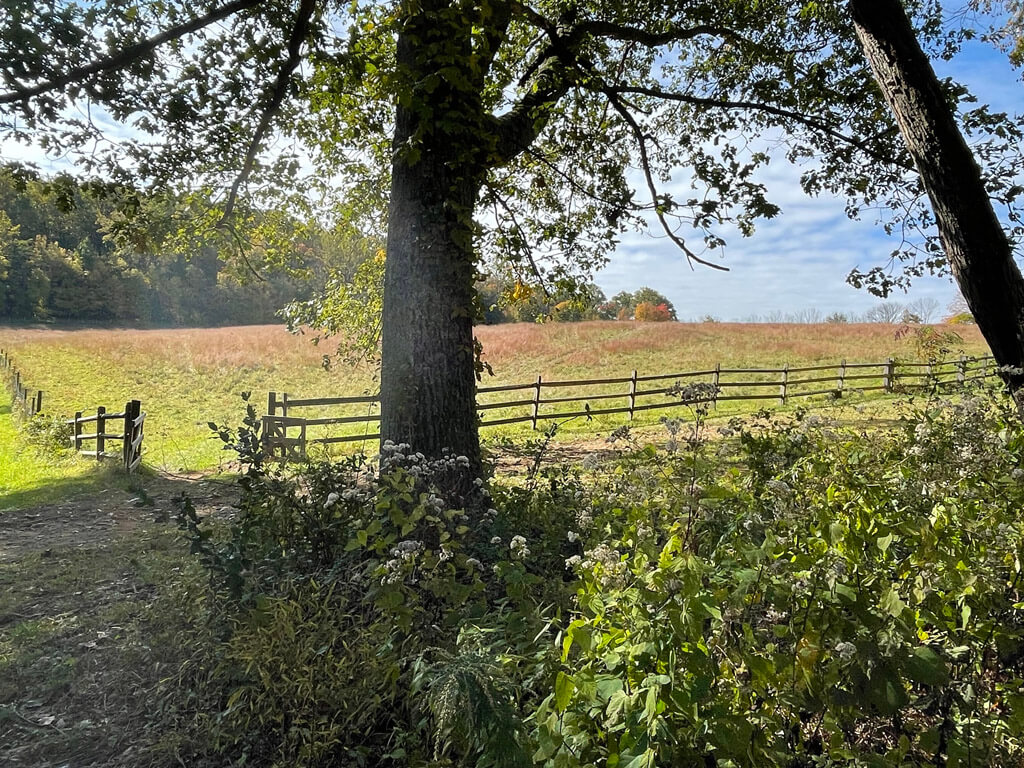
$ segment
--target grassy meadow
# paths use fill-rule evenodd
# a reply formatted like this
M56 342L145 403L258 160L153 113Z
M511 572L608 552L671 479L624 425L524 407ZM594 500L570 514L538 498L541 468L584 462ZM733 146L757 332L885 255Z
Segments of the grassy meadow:
M240 393L248 390L259 413L265 413L268 391L287 392L291 398L358 395L376 391L373 370L350 368L336 359L325 368L324 356L335 351L334 343L312 344L309 337L289 334L282 325L179 330L0 328L0 348L7 350L30 388L45 390L44 412L67 415L104 405L110 411L120 411L127 399L140 399L146 412L145 463L169 472L209 471L230 457L212 437L207 422L236 426L245 413ZM799 366L839 362L881 362L891 356L908 361L920 355L911 338L897 338L897 326L870 324L789 325L781 324L587 322L571 324L520 324L480 327L477 332L495 376L485 376L482 387L530 383L539 375L546 381L629 377L634 369L642 376L706 370L718 365L735 368ZM43 467L34 457L7 450L0 462L0 494L56 479L67 482L83 476L83 461ZM603 433L626 421L624 414L596 418L592 424L578 418L561 430L570 438ZM628 384L593 388L567 387L543 392L544 397L567 397L626 392ZM957 327L966 354L983 354L988 351L975 326ZM529 423L485 429L485 439L530 435ZM482 395L482 403L531 399L533 390ZM720 416L759 407L764 401L721 404ZM528 413L528 408L489 410L484 416L491 420ZM636 422L651 424L670 410L638 412ZM627 398L594 401L592 408L622 407ZM356 415L367 412L366 405L332 410L332 414ZM376 425L348 425L349 434L372 433ZM542 412L580 408L578 404L542 407ZM5 446L13 439L9 423L0 434ZM646 384L646 388L668 386L672 381Z

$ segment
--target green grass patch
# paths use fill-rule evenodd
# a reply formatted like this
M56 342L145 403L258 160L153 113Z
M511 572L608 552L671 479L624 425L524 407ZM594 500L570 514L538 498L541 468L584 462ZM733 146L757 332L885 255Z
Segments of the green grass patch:
M96 473L96 467L70 456L59 457L44 454L26 441L11 416L10 406L0 406L0 511L22 508L92 491L104 486L109 480L108 473Z

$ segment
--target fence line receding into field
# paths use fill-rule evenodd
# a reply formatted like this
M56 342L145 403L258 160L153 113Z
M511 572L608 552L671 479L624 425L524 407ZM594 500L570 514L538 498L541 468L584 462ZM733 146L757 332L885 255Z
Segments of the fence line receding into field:
M963 385L998 373L991 356L973 357L961 356L957 359L931 363L903 362L891 358L881 363L849 363L771 368L730 368L719 365L706 370L641 376L635 369L629 377L545 381L541 375L533 382L477 388L477 397L481 428L529 422L534 430L545 420L625 414L630 421L638 412L676 407L701 402L710 402L714 408L724 401L771 400L783 405L792 399L819 396L840 398L850 391L887 393ZM310 438L311 428L380 422L379 396L295 398L285 393L269 392L267 412L262 421L264 450L267 456L284 459L303 459L309 443L321 445L379 439L379 434L330 434ZM316 409L317 415L305 417L294 414L296 410ZM593 401L600 401L608 407L590 408ZM334 409L349 411L334 416Z
M124 411L116 413L108 413L103 405L97 408L95 415L83 416L81 412L76 412L74 418L66 422L74 427L72 440L75 451L85 456L95 457L99 462L106 458L118 459L129 473L133 472L141 462L143 436L146 413L141 410L141 403L137 400L132 400L126 403ZM107 451L107 441L121 441L121 449L117 452ZM121 421L123 425L120 431L108 432L108 424L112 421ZM83 426L95 423L95 432L84 433ZM83 445L87 442L95 442L95 450L84 450Z
M16 368L5 350L0 349L0 376L12 395L12 408L18 408L24 418L29 419L42 411L43 390L30 390L22 380L20 371Z

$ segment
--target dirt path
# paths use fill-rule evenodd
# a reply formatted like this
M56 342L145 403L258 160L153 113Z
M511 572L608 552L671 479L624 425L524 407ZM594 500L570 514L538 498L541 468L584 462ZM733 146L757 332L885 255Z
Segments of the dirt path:
M44 554L75 547L85 549L102 546L130 534L147 522L169 522L175 513L170 499L185 493L189 495L201 514L211 514L229 506L237 499L237 491L231 483L193 478L175 478L159 476L145 480L138 490L110 488L98 492L61 501L18 510L9 510L0 514L0 562L15 560L35 552Z
M14 768L126 768L153 764L139 753L140 735L152 718L152 691L176 664L174 636L160 638L174 624L162 617L161 588L187 559L187 545L176 533L171 499L186 491L201 515L225 514L238 497L233 484L200 479L152 476L145 478L134 492L116 487L58 502L0 513L0 766Z

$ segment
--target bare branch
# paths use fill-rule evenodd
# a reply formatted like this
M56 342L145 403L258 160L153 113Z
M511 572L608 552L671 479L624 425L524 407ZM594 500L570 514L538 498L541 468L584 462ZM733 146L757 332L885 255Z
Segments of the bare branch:
M161 46L204 28L233 14L259 5L262 0L235 0L202 16L167 30L153 37L126 48L113 55L80 67L75 68L52 80L28 87L18 88L8 93L0 94L0 105L25 101L46 92L60 89L70 84L83 81L94 75L122 68L148 55Z
M666 219L662 208L657 202L658 196L657 187L651 169L647 147L647 138L629 110L613 90L607 90L606 94L611 104L630 127L636 139L640 153L641 165L649 191L655 204L654 210L664 232L675 245L683 251L691 265L695 262L720 271L729 271L729 268L708 261L698 256L686 245L685 241L674 232Z
M221 223L227 220L232 214L241 185L247 180L253 169L258 152L270 128L273 118L280 108L288 91L289 82L292 74L301 61L301 53L302 45L308 35L311 21L316 5L316 0L301 0L294 25L288 43L288 55L279 72L268 102L264 109L258 126L249 144L241 171L232 184L226 201Z
M236 254L242 261L247 270L260 282L266 282L266 279L254 267L246 254L246 246L251 244L246 242L233 226L222 221L217 225L219 229L228 232L234 242L236 250Z
M673 101L700 106L726 109L758 111L789 119L832 137L859 150L876 161L897 166L905 170L914 171L912 163L901 162L899 158L881 154L869 146L865 141L849 136L821 121L802 113L764 103L744 100L727 100L694 96L689 94L667 91L658 88L642 86L600 86L599 91L608 94L633 94L649 96L667 101ZM882 136L892 131L888 131L875 135Z
M500 219L500 215L496 207L499 203L501 207L505 211L509 218L513 227L523 240L527 240L525 232L516 215L509 203L494 187L488 186L495 202L495 215L496 219ZM535 261L531 252L527 249L526 254L531 270L538 281L544 293L546 298L551 298L551 294L548 288L543 274Z
M641 29L597 20L581 22L572 28L569 39L574 40L587 36L594 36L606 39L639 43L649 47L657 47L700 37L716 37L743 43L750 42L732 29L711 25L699 25L675 28L658 33L654 33Z
M613 200L595 193L585 188L574 178L549 160L540 153L527 148L527 155L545 166L567 183L571 189L596 202L609 206L617 207L621 206L631 211L637 212L649 209L653 206L638 204L631 204L623 206L623 201Z

